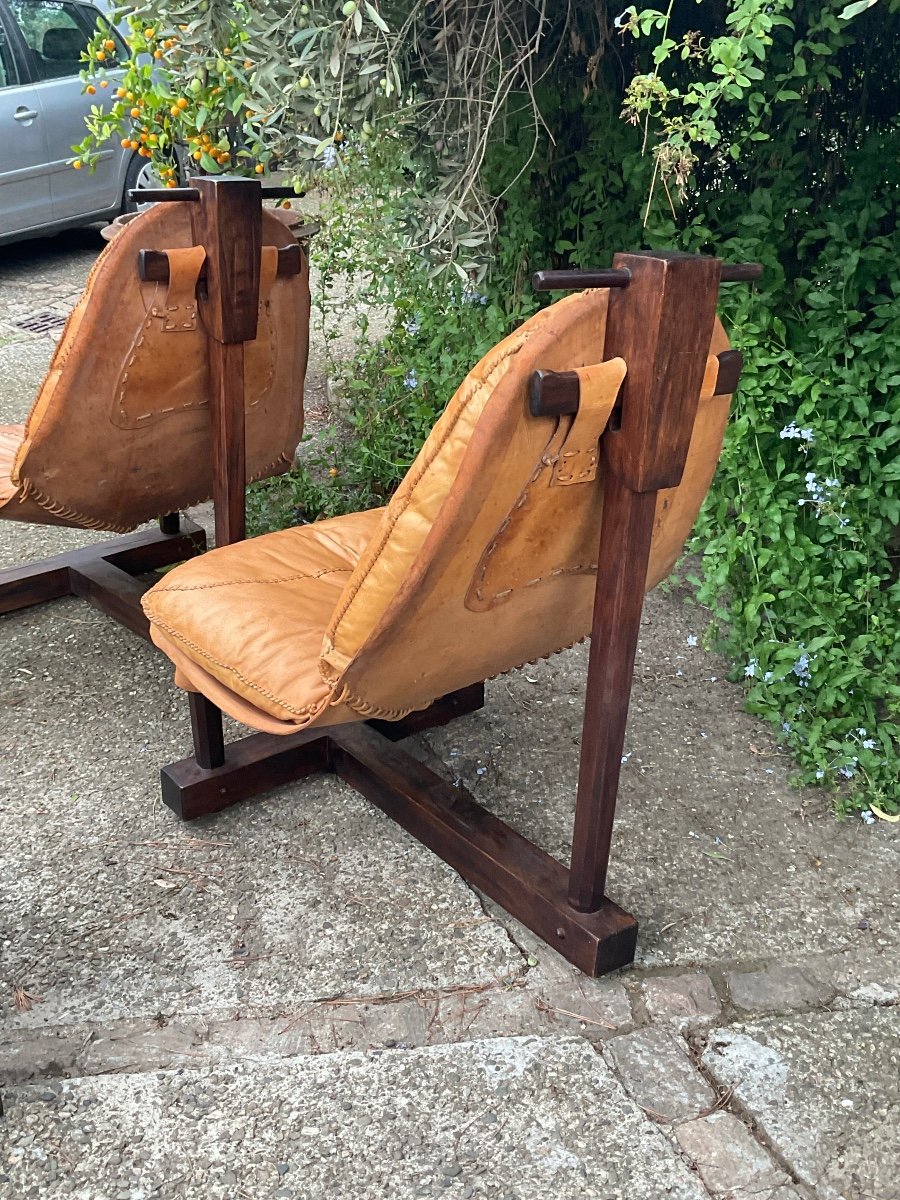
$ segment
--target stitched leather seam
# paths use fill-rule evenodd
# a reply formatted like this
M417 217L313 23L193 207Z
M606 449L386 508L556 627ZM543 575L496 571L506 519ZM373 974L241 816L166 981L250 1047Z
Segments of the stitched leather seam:
M562 568L555 568L546 574L530 580L517 586L492 593L494 599L511 595L517 591L537 585L554 577L592 572L596 572L598 563L584 563ZM484 594L480 588L475 588L475 594L480 601L484 601Z
M149 611L151 606L144 602L144 609L150 620L176 641L187 647L196 654L224 670L248 688L290 712L305 719L303 725L309 724L324 708L346 703L348 707L366 717L377 717L385 719L399 719L411 712L412 708L390 709L370 704L350 693L346 686L338 697L334 699L334 685L331 685L331 694L315 705L297 707L248 679L234 668L211 655Z
M59 516L77 526L82 528L121 533L127 533L146 521L156 519L172 510L167 506L162 512L158 510L146 511L130 524L113 523L105 518L92 517L55 502L43 493L28 479L21 479L21 490L17 500L22 503L27 499L34 499L37 504L55 516ZM289 466L292 461L282 452L277 459L252 476L247 483L268 477L275 468L283 463ZM188 500L178 506L182 510L192 507L209 499L209 493Z
M280 577L252 578L228 580L193 585L161 584L157 586L158 592L179 593L233 586L242 586L252 584L273 585L307 579L318 579L331 574L345 573L349 574L353 568L349 567L327 569L312 573L301 573Z
M298 708L248 679L233 667L210 654L155 615L150 612L151 606L145 600L144 609L150 620L176 641L189 648L195 655L205 659L241 682L244 686L293 713L299 716L308 718L311 713L316 714L326 707L328 702L327 696L318 704Z
M359 580L329 624L337 638L339 625L379 557L396 525L412 502L416 488L437 457L445 444L453 435L458 424L475 394L485 386L486 376L473 381L465 396L461 398L455 418L427 460L423 462L412 481L406 498L395 514L389 516L388 523L367 571ZM518 353L530 338L531 333L523 333L513 345L493 362L487 375L492 374L509 358ZM366 547L366 553L370 553L370 547ZM333 639L327 641L333 645Z
M499 548L501 538L511 523L512 513L509 513L503 520L481 561L481 568L477 577L478 581L473 590L475 595L480 602L484 601L483 585L492 557ZM545 470L554 468L560 459L558 453L548 454L545 450L529 481L515 503L514 508L519 510L527 503L530 490ZM510 588L493 594L495 598L512 594L514 589ZM557 435L558 428L549 440L548 447Z
M110 523L102 519L90 517L55 501L35 487L29 479L21 480L21 491L17 499L21 504L28 498L49 513L82 528L124 533L135 526Z

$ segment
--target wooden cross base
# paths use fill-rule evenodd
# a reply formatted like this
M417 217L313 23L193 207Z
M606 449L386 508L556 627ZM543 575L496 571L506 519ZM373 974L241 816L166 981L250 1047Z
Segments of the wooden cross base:
M579 912L567 903L568 869L480 805L464 788L454 787L394 743L411 734L441 725L484 706L484 685L477 684L441 698L429 708L398 722L369 721L284 735L255 734L226 746L223 766L204 770L193 756L161 770L163 801L183 819L195 819L316 772L331 770L448 863L471 884L479 888L586 974L594 977L633 962L637 936L637 920L604 897L594 912Z
M149 640L149 624L141 608L140 599L149 586L135 576L177 563L203 552L207 546L204 529L192 522L179 520L177 513L161 518L158 529L143 531L81 548L29 564L0 571L0 614L10 613L47 601L71 595L82 597L132 631Z

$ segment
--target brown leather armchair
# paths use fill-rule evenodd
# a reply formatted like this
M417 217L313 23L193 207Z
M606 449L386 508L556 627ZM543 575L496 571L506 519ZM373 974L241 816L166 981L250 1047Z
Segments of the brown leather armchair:
M189 203L158 205L129 222L98 258L79 301L71 315L25 425L0 426L0 519L121 531L212 496L209 405L211 389L206 336L195 293L205 254L193 241ZM290 465L303 428L303 387L308 349L309 303L308 273L276 277L277 248L297 243L284 224L267 211L264 215L258 337L245 349L247 480L278 473ZM142 282L139 272L139 251L149 249L168 250L171 273L168 282Z
M230 715L256 729L283 734L370 717L397 719L455 690L574 644L590 632L603 500L602 479L596 480L598 444L627 371L621 358L590 366L602 353L609 292L594 289L563 300L537 314L487 355L462 382L388 506L278 532L210 552L169 572L143 599L153 641L176 663L178 684L206 695ZM682 484L659 493L646 586L651 587L670 572L707 491L721 446L730 398L713 394L719 364L710 356ZM536 369L583 369L578 416L532 418L525 403L531 374ZM729 344L718 322L711 349L713 356Z
M123 532L161 516L161 532L145 532L0 572L0 614L70 593L82 594L145 637L148 627L137 600L144 589L132 577L193 555L206 546L201 528L178 518L179 510L209 498L214 491L211 406L215 391L212 366L215 350L207 325L204 280L209 267L190 202L159 204L128 223L99 256L79 301L70 316L37 397L24 424L0 426L0 520ZM307 361L310 301L307 260L291 231L257 200L256 218L261 221L258 306L254 338L244 345L242 378L247 481L280 473L290 466L303 429L303 387ZM151 278L141 277L148 251L165 270Z
M586 290L540 312L488 354L462 382L388 506L221 547L172 571L143 597L152 639L176 665L176 682L190 692L195 756L162 769L163 801L189 820L320 769L333 770L587 973L598 974L632 960L638 923L605 896L605 883L642 593L670 572L715 471L739 363L714 315L721 265L717 260L665 255L620 255L614 281L623 291ZM399 739L482 706L482 680L570 645L592 633L571 868L564 866L394 744ZM220 709L260 732L225 746ZM542 391L553 380L557 399Z

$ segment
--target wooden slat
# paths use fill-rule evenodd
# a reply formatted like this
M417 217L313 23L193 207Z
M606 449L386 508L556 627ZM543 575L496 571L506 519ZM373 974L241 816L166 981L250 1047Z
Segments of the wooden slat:
M450 786L427 767L366 725L337 726L329 732L331 766L339 776L455 869L587 974L596 975L625 965L633 960L637 933L636 920L608 900L588 915L574 911L566 901L567 870L556 860L476 803L468 792Z
M150 571L193 556L205 549L205 533L198 525L185 521L179 534L167 535L157 530L148 530L73 550L35 562L0 571L0 615L72 594L69 571L104 560L132 574Z
M84 562L75 567L69 567L71 593L87 600L95 607L111 616L119 623L149 641L149 623L141 607L141 598L151 584L137 579L105 560L99 558L91 562Z

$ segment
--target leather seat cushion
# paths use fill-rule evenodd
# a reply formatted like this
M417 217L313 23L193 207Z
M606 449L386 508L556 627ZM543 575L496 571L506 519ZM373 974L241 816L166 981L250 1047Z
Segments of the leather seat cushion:
M154 641L177 663L179 684L207 694L229 714L256 727L281 732L302 728L316 718L334 694L318 669L325 630L356 563L381 522L384 510L378 509L284 530L213 551L171 570L143 599ZM258 719L247 720L257 710Z
M0 506L6 504L16 493L18 488L12 481L11 477L14 460L19 447L24 439L25 429L24 425L13 425L11 426L0 426Z

